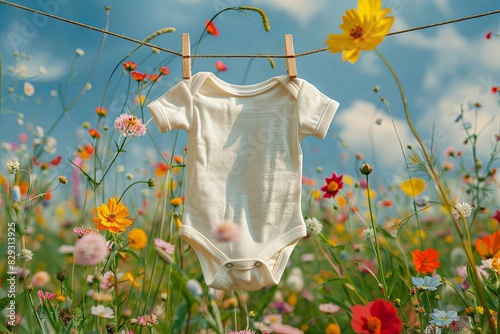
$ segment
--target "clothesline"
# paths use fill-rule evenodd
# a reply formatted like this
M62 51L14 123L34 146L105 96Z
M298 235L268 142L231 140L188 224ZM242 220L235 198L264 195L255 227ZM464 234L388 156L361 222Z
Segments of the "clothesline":
M14 7L68 23L115 37L136 43L142 45L152 47L157 49L177 56L182 57L182 53L166 48L147 42L142 41L137 39L83 23L68 19L55 15L17 4L4 0L0 0L1 3ZM496 14L500 14L500 10L495 10L493 11L467 16L456 19L438 22L432 24L424 25L392 32L388 33L387 36L391 36L430 28L459 22ZM200 54L190 55L190 58L287 58L287 55L277 54ZM327 51L326 47L294 54L296 58L299 57Z

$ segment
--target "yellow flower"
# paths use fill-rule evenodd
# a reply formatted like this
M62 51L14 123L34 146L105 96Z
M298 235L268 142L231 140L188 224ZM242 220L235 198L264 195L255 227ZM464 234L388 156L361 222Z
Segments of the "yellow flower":
M425 189L426 188L426 184L424 180L420 178L412 178L411 180L409 179L405 181L400 184L400 189L407 195L411 197L416 196L417 196L422 193Z
M123 276L121 282L129 282L135 287L140 287L140 285L139 283L131 272L126 272Z
M143 229L137 228L136 228L131 230L128 234L128 242L131 248L139 250L145 248L147 244L148 239L146 234Z
M171 198L170 203L174 206L180 206L182 203L182 198L177 197L172 199Z
M124 205L121 202L117 204L115 198L109 198L107 205L103 203L100 207L97 208L98 217L94 217L93 222L97 225L97 229L102 230L106 230L113 233L123 232L126 231L126 227L132 226L133 220L125 218L129 216L128 208Z
M341 34L330 34L326 41L328 48L332 53L343 52L342 60L354 63L358 60L361 50L373 50L377 45L381 43L393 24L394 18L385 16L390 12L389 8L382 9L382 0L358 0L358 9L348 9L343 17L343 22L340 27L344 32Z

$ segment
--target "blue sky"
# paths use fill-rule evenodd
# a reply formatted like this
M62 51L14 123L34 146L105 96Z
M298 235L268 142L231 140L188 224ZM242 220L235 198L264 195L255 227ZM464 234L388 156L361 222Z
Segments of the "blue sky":
M345 10L357 6L355 1L307 0L243 1L239 0L154 0L143 2L128 0L89 1L61 0L18 1L12 2L104 29L105 17L104 6L111 6L109 30L141 40L159 28L174 27L176 32L156 38L152 43L174 50L179 50L182 31L190 33L192 42L198 38L206 21L221 9L232 6L257 6L267 13L272 29L266 34L257 13L249 12L247 17L239 12L226 12L214 21L221 35L202 40L198 54L283 54L283 34L293 34L296 53L325 47L325 40L330 33L340 33L341 18ZM434 142L441 152L449 145L467 151L463 143L464 135L455 122L462 104L467 111L472 103L479 102L483 107L477 118L477 127L486 126L481 136L480 153L483 158L488 155L492 136L499 132L499 99L488 91L492 85L500 85L500 38L484 39L487 32L500 33L500 14L496 15L389 37L378 47L397 72L404 86L414 123L424 140L430 142L432 128L436 133ZM353 174L355 165L352 153L362 153L366 161L383 171L378 175L387 180L400 173L403 160L389 115L371 89L378 84L382 93L390 102L401 141L404 146L415 143L406 125L397 88L389 72L374 52L363 52L356 65L341 61L341 55L324 52L297 58L298 75L341 104L326 140L304 139L305 172L311 175L319 164L327 171L333 170ZM66 81L77 47L85 51L85 56L78 59L75 80L68 92L74 97L85 82L102 41L102 34L5 5L0 3L0 48L2 56L2 114L0 120L0 140L13 141L24 128L16 125L17 113L24 113L26 122L48 128L61 111L56 99L49 95ZM54 133L60 155L68 152L85 138L76 129L85 121L95 122L94 109L101 103L104 87L115 65L136 46L132 43L108 35L91 82L92 88L64 118ZM449 20L499 9L498 0L469 1L464 0L410 1L384 1L384 7L391 7L395 22L392 31ZM266 59L241 59L221 59L228 67L228 71L218 75L228 82L241 83L246 69L250 66L245 83L255 83L286 72L284 60L277 60L273 70ZM157 64L164 64L171 58L167 54L151 55L150 48L145 47L128 59L140 63L139 71L155 71ZM174 57L168 64L172 74L159 82L149 97L156 98L180 80L180 58ZM214 64L217 59L196 59L192 72L215 71ZM168 135L160 136L152 122L149 129L166 150L172 142ZM36 90L35 96L25 97L22 90L24 81L32 83ZM150 140L141 138L135 142L137 152L152 145ZM17 70L22 64L27 72L22 80L7 70ZM31 55L30 61L12 57L15 51ZM24 97L22 101L8 97L7 88L14 87L14 96ZM467 120L475 123L471 113L466 113ZM41 65L45 70L45 74L38 73ZM347 160L342 160L343 152L348 154Z

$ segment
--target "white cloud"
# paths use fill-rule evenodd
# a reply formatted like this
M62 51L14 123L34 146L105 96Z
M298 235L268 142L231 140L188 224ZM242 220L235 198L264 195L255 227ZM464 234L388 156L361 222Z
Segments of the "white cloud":
M16 64L6 64L14 70L14 75L17 75L24 79L27 79L38 82L47 82L61 79L65 74L68 69L68 65L66 60L55 56L55 55L44 52L38 52L30 55L29 59L22 59Z
M392 121L388 114L376 108L374 104L365 101L357 100L348 108L344 109L336 117L335 123L340 125L341 129L338 132L339 137L343 140L354 153L362 153L365 159L368 163L376 165L377 169L384 170L392 170L400 168L404 161L399 139L405 150L407 144L413 140L406 124L405 120L395 119L394 121L399 137L396 135ZM380 125L376 124L377 120L381 121Z
M434 35L428 35L422 32L413 32L410 38L403 38L399 39L400 43L432 52L434 61L429 63L425 70L423 85L427 90L433 90L449 80L454 80L460 76L464 80L479 73L496 70L498 69L498 62L497 55L500 54L500 44L485 40L484 38L478 38L468 39L461 34L452 26L439 27Z
M460 114L460 110L464 109L464 121L471 123L472 127L470 131L481 131L478 137L477 148L477 152L480 158L487 159L491 150L491 144L494 139L494 135L499 133L500 120L499 115L498 97L489 91L489 82L485 78L476 80L475 84L460 82L451 86L447 92L443 94L441 98L427 108L417 122L417 128L422 130L424 140L428 145L430 142L431 129L434 128L435 133L433 142L440 153L448 146L453 146L457 149L466 153L471 151L470 144L463 144L466 135L461 122L456 122L457 118ZM479 110L476 118L473 105L477 102L482 106Z
M257 0L254 2L261 4L265 4L274 7L278 9L283 10L288 13L296 19L303 25L307 24L315 15L321 12L329 7L329 0L306 0L308 1L300 0L277 0L269 1Z

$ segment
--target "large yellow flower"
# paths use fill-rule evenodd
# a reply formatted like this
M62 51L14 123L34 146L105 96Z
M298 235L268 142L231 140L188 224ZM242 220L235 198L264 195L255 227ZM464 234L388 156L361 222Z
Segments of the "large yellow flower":
M93 217L93 222L97 225L97 229L102 230L106 230L113 233L117 233L126 231L126 227L132 226L133 220L127 218L129 214L128 208L124 205L121 202L117 204L115 198L109 198L107 205L103 203L97 210L98 217Z
M382 9L382 0L358 0L358 9L354 9L347 10L340 27L344 32L341 34L330 34L326 41L328 48L332 53L343 52L342 60L354 63L358 60L361 50L371 50L381 43L389 31L392 26L394 18L385 16L390 12L389 8Z

